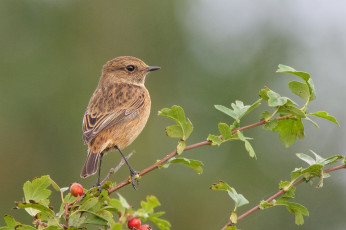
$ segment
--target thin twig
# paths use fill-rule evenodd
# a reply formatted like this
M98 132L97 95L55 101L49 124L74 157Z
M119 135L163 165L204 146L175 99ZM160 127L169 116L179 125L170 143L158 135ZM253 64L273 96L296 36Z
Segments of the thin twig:
M168 161L170 159L177 155L177 150L175 149L174 151L162 159L151 166L145 169L139 173L139 176L142 176L156 169L161 165ZM266 123L266 120L262 120L260 121L250 125L246 126L233 130L232 129L232 134L236 133L238 130L240 131L248 129L262 125ZM108 193L110 194L127 185L130 183L130 179L128 179L121 182L115 186L111 188L108 189ZM209 145L213 144L209 141L205 141L194 144L185 147L184 151L190 150L196 148L203 146ZM290 114L288 115L287 115L276 118L278 120L282 120L292 116L294 115ZM221 137L223 136L218 136Z
M122 158L118 165L114 168L111 168L107 175L103 180L101 183L101 186L109 179L111 175L116 173L125 163L124 159ZM134 151L133 151L127 155L126 157L127 161L134 153Z
M238 222L242 219L254 212L260 209L260 205L256 205L256 206L247 211L238 217L237 220ZM266 200L266 202L270 202L287 192L283 189L281 190ZM323 173L326 173L346 168L346 166L345 164L341 164L343 165L336 166L329 169L324 170ZM302 178L291 185L291 187L294 187L306 181L306 179L304 178ZM224 230L227 228L227 226L231 226L233 225L231 221L230 221L221 229ZM316 176L314 176L309 177L312 178Z
M65 203L65 210L64 214L65 216L66 224L65 225L67 229L69 225L69 212L68 211L69 207L69 203Z

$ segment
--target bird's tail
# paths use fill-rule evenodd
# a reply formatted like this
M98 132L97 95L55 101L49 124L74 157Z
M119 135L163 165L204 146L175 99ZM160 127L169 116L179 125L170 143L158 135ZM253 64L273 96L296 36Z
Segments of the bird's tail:
M82 170L81 174L79 175L83 178L85 178L96 173L97 172L98 164L97 165L100 155L98 152L92 152L92 150L89 150L87 158Z

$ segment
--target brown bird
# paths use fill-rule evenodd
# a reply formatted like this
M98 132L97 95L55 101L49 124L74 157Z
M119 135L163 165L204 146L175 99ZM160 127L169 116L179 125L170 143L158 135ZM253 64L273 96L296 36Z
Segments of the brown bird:
M132 180L132 184L135 189L133 176L139 173L132 169L121 150L131 144L142 131L149 117L151 105L151 101L149 93L144 85L145 79L149 72L160 69L160 67L146 65L143 61L138 58L127 56L118 57L107 62L103 67L101 76L97 87L90 100L83 119L83 137L84 141L88 146L88 153L87 158L81 173L81 177L85 178L96 173L98 167L97 164L99 160L99 169L96 187L100 185L100 174L102 158L105 153L111 150L119 150L122 156L129 167Z

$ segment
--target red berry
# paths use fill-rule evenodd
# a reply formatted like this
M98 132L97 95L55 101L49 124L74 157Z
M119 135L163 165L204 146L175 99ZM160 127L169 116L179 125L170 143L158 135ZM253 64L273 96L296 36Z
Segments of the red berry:
M147 224L143 224L145 225L141 225L139 228L139 230L152 230L152 228Z
M132 218L132 219L128 221L128 228L132 230L133 229L139 229L139 228L141 224L141 220L136 218Z
M81 184L77 183L73 183L70 188L70 191L72 195L76 197L78 196L82 196L83 194L83 186Z

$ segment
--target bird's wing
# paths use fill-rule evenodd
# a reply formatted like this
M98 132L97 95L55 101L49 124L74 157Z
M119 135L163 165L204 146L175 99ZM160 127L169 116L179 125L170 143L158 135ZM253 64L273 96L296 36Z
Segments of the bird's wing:
M102 131L109 128L118 123L124 120L134 116L138 116L138 111L144 104L144 98L142 97L137 98L131 103L124 107L115 108L113 111L105 113L90 113L86 112L83 119L83 138L85 143L88 143L94 138Z

